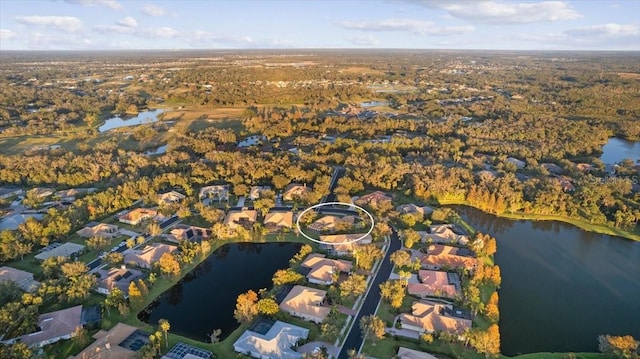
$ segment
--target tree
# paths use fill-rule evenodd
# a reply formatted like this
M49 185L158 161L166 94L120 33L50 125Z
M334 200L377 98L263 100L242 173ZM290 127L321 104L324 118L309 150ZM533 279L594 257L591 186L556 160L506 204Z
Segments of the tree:
M345 280L341 282L339 286L340 290L340 294L341 298L354 298L359 296L363 294L366 290L367 285L365 276L360 274L353 273Z
M499 319L498 293L497 292L493 292L490 297L485 308L485 312L487 316L492 322L497 323Z
M283 269L276 271L272 279L274 285L278 286L290 283L296 283L302 281L305 277L289 268L287 269Z
M32 358L33 354L32 350L30 348L27 344L18 342L19 343L8 344L4 344L0 343L0 358Z
M250 290L245 293L240 294L237 299L236 308L234 311L234 317L239 323L244 324L252 321L254 317L258 314L258 308L257 304L258 298L257 294L252 290Z
M411 263L411 256L409 252L404 250L398 250L391 254L390 259L397 267L402 267L409 266Z
M105 248L110 244L110 240L109 240L104 237L98 236L94 236L87 240L87 245L90 249L94 250L101 251Z
M478 329L472 330L470 334L470 344L480 353L484 353L487 358L496 356L500 354L500 337L499 328L497 324L493 324L488 327L486 331Z
M168 346L168 332L170 329L170 324L168 320L164 319L160 319L158 323L159 323L159 327L163 334L164 334L165 342L165 347Z
M402 231L402 236L404 239L404 243L406 248L411 248L413 247L415 243L419 243L420 241L420 235L415 231L411 229L407 229L407 230Z
M123 263L124 259L124 255L122 253L116 252L109 252L104 258L105 262L110 266L113 267Z
M133 238L131 237L126 240L126 246L128 249L132 249L136 244L136 240Z
M135 282L136 281L131 281L128 288L128 293L130 302L136 306L136 307L141 304L142 304L143 300L142 294Z
M160 270L163 274L172 276L180 274L180 267L179 263L173 254L167 252L163 253L158 262L158 266Z
M269 211L271 209L275 206L275 202L273 198L267 197L262 197L254 201L254 208L260 212L262 216L265 216Z
M375 345L376 341L383 338L385 334L385 326L383 321L378 317L374 315L369 315L361 318L359 325L365 341L366 341L369 335L371 335L372 345Z
M382 250L378 247L372 244L367 244L369 245L356 246L354 257L356 261L356 266L362 269L367 270L371 270L375 261L382 258L383 254Z
M272 316L276 315L279 311L279 306L277 302L272 298L262 298L264 299L260 299L257 303L258 312L263 315Z
M356 350L355 349L351 349L347 351L348 359L365 359L366 357L362 354L358 354Z
M72 334L73 341L78 347L83 348L89 342L90 338L88 334L88 332L84 327L80 326L76 327L76 328Z
M599 350L603 353L612 353L618 358L625 359L638 358L638 347L640 342L635 340L631 335L619 336L602 335L598 336Z
M159 223L155 222L156 221L151 221L147 226L147 230L150 235L153 236L157 236L161 234L162 232L162 230Z
M308 254L312 253L313 249L310 245L306 244L301 247L301 248L297 254L290 260L290 264L295 264L298 262L302 261Z
M117 287L113 287L105 299L103 304L110 315L110 308L119 308L121 304L126 304L126 300L124 296L124 292Z
M215 329L209 335L211 343L214 344L218 343L220 340L220 336L222 332L222 330L220 329Z
M403 301L406 294L404 282L400 280L388 280L379 285L382 300L383 299L390 303L393 309L397 309L401 307Z

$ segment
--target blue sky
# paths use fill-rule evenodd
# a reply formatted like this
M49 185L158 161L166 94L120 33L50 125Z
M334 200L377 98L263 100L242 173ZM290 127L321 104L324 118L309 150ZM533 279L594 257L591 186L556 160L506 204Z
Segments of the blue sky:
M555 50L640 50L640 0L589 1L467 0L351 0L225 1L65 0L0 0L0 50L107 49L199 49L314 48L390 48Z

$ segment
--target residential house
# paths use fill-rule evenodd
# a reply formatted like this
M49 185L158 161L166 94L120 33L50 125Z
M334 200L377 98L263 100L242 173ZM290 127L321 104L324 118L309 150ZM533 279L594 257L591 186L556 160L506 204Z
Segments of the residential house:
M97 291L103 294L108 295L114 287L118 287L128 298L128 289L131 282L142 278L144 274L140 271L132 268L128 268L124 265L120 266L120 267L108 269L101 269L96 272L99 276Z
M191 345L179 342L171 348L172 349L160 358L163 359L210 359L214 358L212 353L209 351L201 349Z
M280 309L290 314L315 323L321 323L326 318L330 311L330 309L325 303L326 296L327 292L322 290L299 285L295 285L280 304Z
M197 242L199 242L210 237L211 235L211 230L206 228L181 224L178 224L172 228L170 232L171 236L167 236L167 240L174 242L178 242L182 240L187 240Z
M35 198L45 198L53 195L55 189L43 187L37 187L32 189L27 192L28 194L32 194Z
M229 199L229 185L213 185L211 186L207 186L200 189L199 196L200 200L208 199L213 200L217 199L219 201L223 200L228 201Z
M13 212L13 214L8 215L0 219L0 230L16 230L22 223L26 222L29 218L33 218L39 221L43 219L45 215L38 213L19 213Z
M293 228L293 211L272 211L267 214L264 219L264 224L266 228L273 231Z
M158 205L171 205L180 203L180 202L186 198L186 196L178 192L174 191L171 191L167 192L158 194Z
M308 269L306 276L307 280L311 283L325 285L330 285L334 283L334 275L338 275L342 273L350 273L352 269L352 263L344 260L337 260L326 258L323 254L312 253L306 257L299 267Z
M308 227L309 229L319 233L328 233L335 232L341 228L348 227L346 228L353 227L356 219L354 216L344 216L326 215L311 223Z
M398 349L397 356L394 358L401 359L438 359L438 358L428 353L410 349L403 347L399 347Z
M573 192L575 189L575 185L572 183L574 182L573 178L566 176L558 176L557 179L564 192Z
M380 191L376 191L369 194L361 196L355 200L355 204L360 205L368 205L373 207L377 207L381 203L386 201L390 201L394 198L388 194Z
M14 196L18 196L24 193L22 189L23 188L12 186L2 186L4 187L0 187L0 199L6 199Z
M7 281L10 281L14 283L20 288L26 292L34 292L40 284L38 281L35 281L32 273L21 270L7 266L2 266L0 269L0 283Z
M72 202L76 199L78 195L95 192L96 188L72 188L70 189L58 191L54 193L54 196L59 198L61 199L59 200Z
M585 163L578 163L576 166L579 171L584 172L589 172L593 170L593 166L591 164Z
M417 214L422 215L423 219L425 217L424 216L432 213L434 209L428 206L419 206L415 204L411 203L407 204L401 205L396 208L399 213L404 214Z
M467 245L469 242L469 238L467 235L460 233L453 226L449 224L443 224L439 225L433 225L429 227L429 232L421 231L416 232L421 236L422 242L430 243L443 244L452 244Z
M372 243L372 238L370 234L358 233L353 234L322 235L321 235L319 240L326 243L320 244L320 248L327 250L330 254L338 256L347 256L352 254L357 245L368 244Z
M21 342L29 346L36 346L41 347L65 339L71 338L78 328L82 327L82 305L81 305L57 311L43 314L38 316L37 323L38 331L15 338L7 341L7 343Z
M103 358L116 359L133 359L137 358L137 351L141 348L144 343L149 342L149 335L139 330L135 327L122 323L118 323L108 331L102 330L93 335L95 341L75 356L72 356L68 359L99 359ZM138 338L135 346L130 344ZM140 335L142 333L147 335Z
M45 261L44 260L51 257L56 257L60 256L63 257L68 258L81 252L84 251L85 247L86 246L74 243L68 242L61 244L57 244L54 246L49 246L44 248L49 248L35 256L36 259Z
M262 330L255 329L255 331L247 330L234 342L234 350L239 353L247 355L256 358L285 359L298 359L302 358L302 354L297 352L293 349L300 340L304 340L308 338L309 330L304 328L276 320L266 332Z
M239 226L250 227L256 222L257 218L257 210L249 210L244 208L241 210L233 210L228 212L224 220L224 224L233 229Z
M153 264L159 261L160 257L165 253L172 253L178 250L176 246L158 243L145 246L142 250L129 250L124 256L124 263L148 269L152 268Z
M411 330L420 333L424 333L445 332L456 335L461 336L466 330L471 329L472 321L468 319L455 316L451 305L447 305L428 301L417 301L412 304L412 314L403 314L399 315L399 319L402 329Z
M564 172L562 168L557 165L553 163L543 163L540 165L543 169L544 168L549 172L553 174L560 174L563 172Z
M131 225L137 225L144 221L151 219L159 215L156 210L145 208L136 208L122 215L118 218L121 223L125 223Z
M249 199L254 200L256 200L260 198L264 193L271 190L271 186L253 186L250 188L249 195Z
M80 230L76 232L79 236L87 238L96 237L109 238L113 238L119 235L119 228L115 225L96 222L89 222L85 227Z
M475 269L478 265L478 260L474 258L472 252L467 249L444 245L433 244L428 247L428 253L422 258L421 262L424 269L437 270L445 268L455 269L458 268L464 268L470 270Z
M421 298L434 297L441 297L453 299L459 294L461 290L460 279L456 273L452 273L441 271L419 270L418 275L419 283L409 283L407 287L408 293Z
M304 184L292 183L285 188L282 196L285 201L290 201L300 199L307 193L312 190Z

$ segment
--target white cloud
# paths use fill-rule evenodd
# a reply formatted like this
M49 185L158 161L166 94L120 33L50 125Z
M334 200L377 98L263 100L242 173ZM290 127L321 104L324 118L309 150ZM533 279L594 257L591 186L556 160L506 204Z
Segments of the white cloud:
M136 30L135 28L127 26L117 25L98 25L93 28L97 31L101 33L108 34L118 33L123 34L133 34Z
M63 31L70 32L78 32L83 29L83 25L81 21L77 17L65 16L19 16L15 18L17 22L28 25L37 25L49 27L58 29Z
M359 22L344 21L337 24L344 28L363 31L371 31L375 32L390 31L401 31L412 32L420 35L443 36L457 35L475 31L474 26L438 26L432 22L408 19L401 19L394 18L379 21Z
M121 5L118 1L112 0L64 0L67 2L73 4L79 4L85 6L94 6L98 5L107 7L112 9L117 10L121 9Z
M180 33L179 31L174 29L170 27L161 27L157 28L149 28L141 29L135 33L138 35L149 38L168 38L177 37Z
M253 38L246 36L242 36L220 35L211 33L206 31L199 30L187 35L186 38L199 43L211 43L236 47L241 46L254 44Z
M159 6L154 5L150 4L146 4L141 9L143 14L154 17L165 16L167 13L165 9Z
M565 33L571 36L580 37L615 37L636 36L640 36L640 27L636 25L626 25L614 23L609 23L607 24L590 26L567 30Z
M404 0L409 2L431 8L435 8L444 10L454 17L478 22L500 24L511 24L568 20L580 18L582 15L572 8L566 1L513 2L496 0L466 1L456 0Z
M27 47L33 49L48 49L52 50L61 49L86 49L92 45L92 41L80 34L63 34L41 33L35 32L37 33L30 33L23 36L26 40Z
M16 33L10 30L6 29L0 29L0 39L3 40L8 40L13 38L17 36Z
M129 16L117 21L117 24L126 27L128 27L133 28L138 26L137 22L133 17Z
M348 40L353 44L359 46L375 46L380 44L380 41L376 38L370 35L364 35L366 36L359 35L358 36L354 36L349 38Z

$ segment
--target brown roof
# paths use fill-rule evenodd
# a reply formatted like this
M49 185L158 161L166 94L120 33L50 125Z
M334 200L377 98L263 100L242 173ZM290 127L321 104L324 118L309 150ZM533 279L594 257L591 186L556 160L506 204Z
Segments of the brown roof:
M421 282L419 283L409 283L408 288L409 294L425 295L430 296L439 296L452 298L457 294L457 290L454 284L449 284L448 278L449 274L447 272L426 270L419 270L418 276Z
M304 185L296 183L290 183L286 188L283 193L283 199L286 200L290 200L294 198L295 197L299 197L306 193L310 191L310 188L306 187L306 185Z
M426 266L447 266L453 268L462 267L470 269L478 266L478 259L471 257L458 255L459 248L451 246L441 245L436 244L434 245L430 245L428 249L428 254L423 257L421 263Z
M330 308L321 306L325 299L326 295L326 291L312 288L304 286L295 285L279 306L281 309L289 313L299 313L305 316L317 318L321 321L329 314Z
M136 358L136 352L118 345L130 335L137 330L137 328L123 323L119 323L108 331L100 330L93 337L97 340L74 357L69 358L72 359L102 359L106 352L108 359L132 359Z
M156 210L145 208L136 208L125 214L119 217L119 221L138 222L141 220L151 218L157 216L158 212Z
M312 253L301 263L301 267L309 268L311 269L307 276L308 279L314 279L329 283L332 279L332 275L335 270L347 273L352 270L352 263L344 260L337 260L325 258L323 254Z
M225 216L224 224L232 228L237 227L242 221L249 222L256 222L257 218L257 210L250 210L244 209L239 211L237 210L228 212L226 218Z
M95 236L103 236L107 237L112 236L116 234L118 230L118 226L110 224L102 223L95 223L90 224L79 230L76 233L80 236L89 238Z
M130 282L141 278L143 273L141 271L127 267L123 265L124 266L109 269L109 270L102 269L97 272L100 276L100 279L98 283L98 287L110 291L112 288L117 287L123 291L124 293L128 295L128 289Z
M265 216L264 220L264 224L266 225L270 224L278 227L282 227L293 228L293 211L276 211L274 212L270 212Z
M365 236L364 233L356 233L354 234L347 234L325 235L320 235L320 241L331 243L335 244L331 245L333 250L339 252L353 251L354 245L372 243L372 238L370 234ZM352 241L363 236L365 237L355 242Z
M149 245L145 246L142 250L132 250L125 254L124 259L124 263L130 264L131 263L140 267L151 268L154 263L157 262L164 253L171 253L178 249L176 246L158 243L156 243Z
M421 328L427 332L444 331L454 334L463 334L465 330L471 328L471 320L460 318L450 316L444 313L445 305L427 301L417 301L412 304L412 314L401 314L400 319L402 324Z
M397 358L400 359L438 359L438 358L428 353L422 352L415 350L410 349L403 347L399 347L398 349Z
M388 201L392 200L392 197L386 193L385 193L381 191L376 191L369 194L360 197L356 200L356 204L366 204L375 203L388 200Z
M43 314L38 317L37 324L41 331L25 335L20 338L20 341L28 345L36 345L40 343L58 338L64 336L70 335L75 331L77 327L82 327L81 321L82 305L57 311Z
M39 282L35 281L32 273L6 266L2 266L0 269L0 282L7 281L13 282L17 285L22 289L26 291L30 291L34 290L39 284Z

